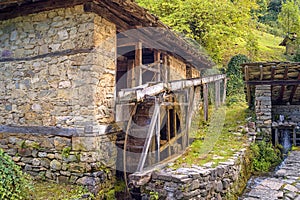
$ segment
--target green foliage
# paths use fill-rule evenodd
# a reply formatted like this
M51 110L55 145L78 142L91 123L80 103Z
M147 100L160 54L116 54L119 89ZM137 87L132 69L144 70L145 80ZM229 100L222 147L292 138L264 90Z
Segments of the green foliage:
M282 7L281 11L278 16L278 21L282 28L285 33L291 33L296 32L294 33L299 33L300 27L300 14L299 5L293 0L287 0L286 3L283 4Z
M277 165L281 162L281 153L279 149L278 148L274 148L272 144L263 140L263 141L255 143L252 143L250 148L251 148L253 156L253 163L252 161L253 168L255 171L266 172L270 170L273 167Z
M228 64L227 70L226 72L227 76L229 79L227 86L227 95L230 96L231 96L244 93L244 87L243 76L240 64L248 62L250 62L250 60L244 55L239 54L237 55L232 57Z
M68 158L70 154L71 148L72 147L64 147L62 151L62 155L64 158Z
M29 192L32 188L31 183L29 176L23 173L18 165L15 164L8 155L4 153L4 152L1 148L0 151L0 199L13 199L15 200L24 199L28 198Z
M251 10L258 8L254 0L234 0L230 1L218 0L213 1L209 0L136 0L140 5L149 9L151 12L160 17L162 21L170 26L175 30L199 42L208 52L212 57L216 63L224 63L224 59L232 55L237 41L239 37L243 36L244 38L248 38L250 30L253 25L252 21Z

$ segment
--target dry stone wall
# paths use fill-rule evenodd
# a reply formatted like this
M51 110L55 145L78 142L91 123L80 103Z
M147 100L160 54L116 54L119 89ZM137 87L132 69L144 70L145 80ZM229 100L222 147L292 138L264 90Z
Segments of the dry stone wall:
M269 85L256 85L255 92L255 111L257 119L256 122L257 131L259 132L263 132L269 134L271 134L272 114L272 110L271 91L271 86Z
M26 171L38 177L52 179L61 182L69 182L87 185L95 189L106 188L113 180L114 168L116 156L115 141L115 133L120 131L110 124L113 122L116 42L116 28L114 24L93 13L85 13L82 5L73 7L53 10L7 20L0 22L0 146Z
M153 172L150 181L141 187L144 195L144 199L151 199L151 195L156 194L162 199L170 199L174 200L179 199L196 200L217 199L215 200L228 199L233 199L234 196L243 190L250 175L251 170L249 156L249 151L245 148L236 153L232 158L225 162L221 162L217 167L202 167L195 165L191 167L174 169L170 168L166 168Z

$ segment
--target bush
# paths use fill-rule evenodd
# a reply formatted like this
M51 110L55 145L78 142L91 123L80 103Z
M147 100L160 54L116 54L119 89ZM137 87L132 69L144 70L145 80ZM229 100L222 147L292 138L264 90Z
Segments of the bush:
M9 156L1 149L0 150L0 199L13 199L17 200L21 199L25 199L27 198L32 187L31 185L32 185L31 181L28 175L24 174L21 170L19 166L15 164Z
M279 149L278 148L274 148L272 144L263 140L263 141L251 144L251 148L253 157L253 160L252 165L254 170L257 171L261 172L265 172L269 171L272 167L274 167L280 163L282 159L281 158L281 153Z
M229 78L227 85L227 96L230 96L244 93L244 86L243 75L240 64L250 62L250 61L247 57L247 56L240 54L237 55L233 56L229 62L226 70L227 78Z

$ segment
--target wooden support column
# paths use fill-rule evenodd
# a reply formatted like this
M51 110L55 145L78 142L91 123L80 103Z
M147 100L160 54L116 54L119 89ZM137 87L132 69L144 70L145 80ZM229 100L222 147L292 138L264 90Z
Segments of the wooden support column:
M275 145L279 144L279 137L278 132L278 128L275 128Z
M226 100L226 96L227 84L227 78L224 78L223 83L224 81L223 88L223 93L222 104L225 104Z
M294 126L293 131L293 145L296 146L296 128Z
M156 124L156 140L157 146L156 155L157 153L156 157L156 161L159 162L160 162L160 128L161 130L160 123L160 111L159 109L158 118Z
M166 113L167 115L167 142L170 143L171 137L171 129L170 122L171 124L170 120L171 122L170 117L170 110L169 106L166 107L167 111ZM171 154L171 147L169 144L168 149L168 156L172 155Z
M247 82L249 81L249 69L247 65L244 67L245 80L246 82L246 94L248 105L249 106L251 106L251 95L250 86Z
M142 62L142 44L143 43L139 42L136 44L135 51L135 72L136 84L135 86L143 85L142 84L142 68L141 70Z
M127 74L128 72L127 79L127 88L131 88L135 86L136 85L135 80L135 73L134 64L135 66L134 60L128 60L127 63Z
M204 110L204 120L207 121L208 121L208 86L207 84L203 84L203 96L204 104L203 102Z
M160 56L161 58L160 54L161 55L159 51L158 50L154 50L154 63L158 63L157 64L156 68L158 72L156 74L155 80L158 82L162 81L161 80L161 71L160 67L161 69L160 60Z
M220 105L220 82L219 81L215 81L215 106L218 108Z

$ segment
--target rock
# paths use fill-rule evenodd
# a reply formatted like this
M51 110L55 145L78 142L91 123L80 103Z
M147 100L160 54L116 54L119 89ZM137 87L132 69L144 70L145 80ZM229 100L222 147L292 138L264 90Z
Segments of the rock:
M55 137L54 140L54 145L56 150L62 150L66 147L71 147L71 139L63 137Z
M32 161L32 165L35 166L39 166L41 162L40 161L38 158L34 158Z
M298 192L298 190L295 186L288 184L284 187L284 190L287 190L293 192Z
M43 158L47 157L47 153L45 152L38 152L38 157Z
M85 176L81 178L79 178L76 182L76 184L88 186L95 186L96 184L96 178L92 177Z
M50 166L51 170L57 171L61 169L61 163L60 162L56 160L52 160L50 163Z
M289 192L285 194L285 197L287 197L291 199L295 199L296 195L298 195L294 192Z

